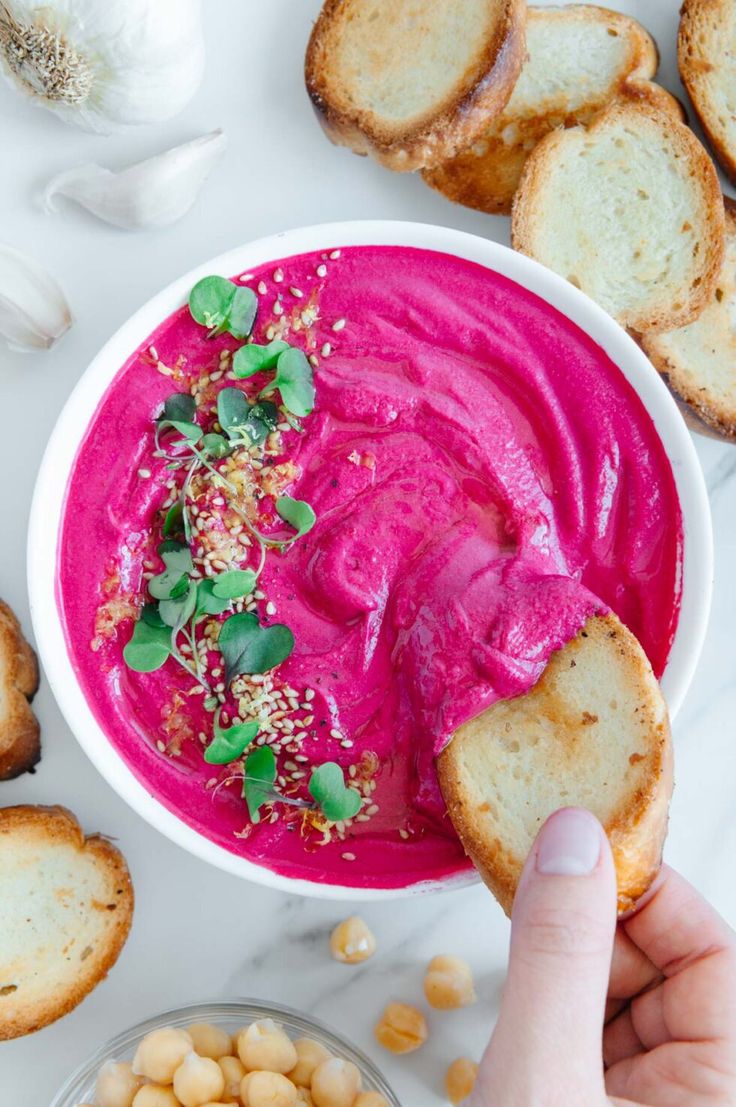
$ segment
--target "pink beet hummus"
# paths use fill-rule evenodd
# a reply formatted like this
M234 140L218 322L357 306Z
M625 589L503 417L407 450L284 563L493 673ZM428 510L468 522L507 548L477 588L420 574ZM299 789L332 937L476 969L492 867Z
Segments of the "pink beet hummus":
M255 270L247 282L262 293L254 340L264 342L269 325L315 356L316 407L302 433L283 435L283 455L296 466L289 495L311 502L319 521L285 554L270 552L260 587L297 642L278 675L294 688L315 690L307 753L314 764L335 759L347 768L368 754L374 781L372 818L352 825L348 837L320 844L301 833L298 819L283 818L251 829L243 800L202 759L202 697L187 697L188 679L171 661L154 674L131 673L121 658L146 586L141 577L170 473L153 454L153 421L167 396L217 372L221 351L239 345L227 336L209 340L184 307L166 320L117 373L83 439L69 483L61 535L58 600L78 678L104 733L148 790L187 823L219 845L282 874L332 884L386 889L453 874L467 866L439 794L433 759L456 727L498 699L526 692L538 678L551 652L571 638L589 614L612 608L638 637L660 676L677 626L682 542L679 504L669 461L643 404L607 355L563 315L520 286L473 263L437 253L400 247L365 247L290 258ZM232 380L209 382L213 391Z

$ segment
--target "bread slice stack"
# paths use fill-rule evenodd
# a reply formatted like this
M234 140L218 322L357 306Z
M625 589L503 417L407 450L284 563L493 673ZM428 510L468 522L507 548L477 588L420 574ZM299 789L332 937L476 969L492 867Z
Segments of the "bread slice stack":
M66 808L21 806L0 809L0 1040L14 1038L38 1030L70 1011L104 978L120 954L130 928L133 910L133 890L125 860L115 846L99 834L86 838L74 816Z
M552 656L540 680L528 694L498 703L458 729L438 760L439 779L450 816L466 851L506 912L510 913L521 870L537 834L547 817L561 807L584 806L598 816L610 841L617 874L619 912L628 911L651 884L660 866L672 787L672 750L666 706L650 665L638 641L613 614L591 617L577 636Z
M19 622L10 608L0 600L0 780L7 780L33 769L41 757L39 725L29 704L39 684L38 666L34 652L24 637Z
M733 60L733 44L736 33L736 0L685 0L681 8L678 41L678 64L681 78L687 90L699 120L720 164L732 182L736 185L736 71Z
M326 0L314 27L307 50L305 69L307 89L330 139L372 157L393 170L408 171L434 164L475 140L488 121L506 105L520 71L524 52L525 0L353 0Z
M539 141L555 129L588 123L592 117L614 99L630 81L653 78L658 66L657 48L651 36L636 20L615 11L589 4L574 4L561 7L529 7L527 17L525 62L511 96L502 113L490 121L478 141L452 158L422 173L426 182L455 202L491 213L508 213L527 158Z
M631 85L587 126L552 132L535 148L526 163L512 209L512 244L582 289L624 326L637 333L669 330L694 321L712 298L724 253L724 211L717 173L704 147L679 117L676 103L654 85Z

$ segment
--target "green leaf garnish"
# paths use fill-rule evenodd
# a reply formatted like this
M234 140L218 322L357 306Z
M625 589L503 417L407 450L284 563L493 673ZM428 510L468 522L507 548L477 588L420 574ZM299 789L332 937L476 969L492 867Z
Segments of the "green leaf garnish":
M254 613L244 612L232 616L223 623L219 636L218 644L226 664L226 679L229 684L237 675L265 673L281 663L290 655L294 647L293 632L286 626L278 623L264 628Z
M209 456L218 459L228 456L232 451L233 447L222 435L215 433L209 433L203 436L201 445L203 452Z
M242 438L242 430L248 418L250 406L243 392L235 388L227 387L218 392L217 405L218 420L223 430L231 440Z
M256 317L258 302L255 294L252 289L237 285L221 276L209 276L199 281L191 291L189 299L190 312L195 321L209 329L210 337L227 331L239 340L245 339L251 332Z
M311 775L308 790L324 815L330 822L336 822L354 817L359 811L362 805L362 800L357 790L345 785L343 770L337 763L327 762L314 769Z
M251 821L255 824L260 823L260 810L264 803L271 798L271 792L277 776L277 769L275 756L270 746L261 746L248 755L245 765L245 772L243 784L243 796L247 803Z
M180 499L168 511L164 521L162 533L167 538L176 534L180 534L184 532L183 509L183 505Z
M198 616L202 614L220 614L228 608L229 604L229 598L225 597L219 597L214 594L214 580L210 579L204 579L198 582L197 593L197 602L196 613Z
M159 424L160 429L164 429L169 425L179 432L188 443L195 445L202 437L202 429L195 423L171 420L166 420Z
M204 758L207 763L218 765L227 764L240 758L245 750L257 736L259 729L258 721L253 721L223 729L219 723L219 712L214 721L214 736L212 741L205 751Z
M276 510L280 517L296 529L295 539L308 533L316 523L316 514L309 503L283 495L276 501Z
M300 417L308 416L314 408L315 392L312 368L305 354L299 349L291 347L279 355L274 380L261 391L261 396L266 395L276 389L280 391L284 406L293 414Z
M146 603L141 611L141 619L150 626L156 628L162 628L166 626L161 617L158 611L158 604L152 603Z
M275 368L280 354L289 349L288 343L279 340L275 340L266 345L260 345L252 343L244 346L237 350L233 358L232 367L235 376L241 379L249 377L258 372L271 370Z
M151 624L147 618L143 617L135 623L132 636L123 651L123 656L127 666L134 671L143 673L152 672L160 668L167 660L171 651L171 633L168 627L161 627Z
M167 626L173 628L182 627L191 617L195 612L197 591L196 586L185 577L187 584L185 590L179 595L160 600L158 607L160 617Z
M168 539L160 543L158 547L158 552L168 569L177 569L182 572L191 573L194 568L191 552L186 544L174 540Z
M177 569L168 569L150 580L148 585L150 594L157 600L162 601L180 598L188 589L188 576Z
M250 407L247 419L243 427L245 433L253 445L260 445L276 427L279 421L279 414L277 406L269 401L262 401Z
M195 423L196 407L195 399L189 394L177 392L170 395L165 401L163 411L157 422L184 423L191 424Z
M234 570L221 573L213 580L213 592L215 597L232 600L241 598L251 593L255 587L257 578L254 570Z

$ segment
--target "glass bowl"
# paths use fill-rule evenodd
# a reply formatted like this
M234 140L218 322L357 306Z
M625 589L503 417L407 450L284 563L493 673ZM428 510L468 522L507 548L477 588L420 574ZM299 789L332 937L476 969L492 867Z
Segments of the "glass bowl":
M249 999L197 1003L163 1012L131 1027L102 1046L70 1076L51 1102L50 1107L71 1107L94 1102L95 1083L99 1069L108 1060L130 1060L142 1038L151 1031L166 1026L181 1028L193 1023L211 1022L232 1033L248 1022L268 1018L280 1023L291 1037L309 1037L321 1043L334 1055L354 1063L362 1073L363 1089L382 1093L390 1107L401 1107L400 1102L372 1061L363 1052L318 1020L286 1007Z

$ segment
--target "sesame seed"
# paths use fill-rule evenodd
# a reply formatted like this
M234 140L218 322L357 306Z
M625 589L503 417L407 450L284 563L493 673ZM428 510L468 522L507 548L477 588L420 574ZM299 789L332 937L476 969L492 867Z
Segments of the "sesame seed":
M334 728L330 730L330 736L338 740L344 739L340 730Z
M332 326L332 330L336 332L342 331L346 325L346 318L339 318Z
M267 286L262 279L258 284L257 288L258 294L262 295L266 294L267 290Z
M273 274L273 280L277 283L281 283L284 279L284 274L282 268L277 268Z
M352 748L354 744L352 740L348 739L343 739L341 742L341 747L347 749Z
M341 249L335 249L329 255L330 260L337 260L341 255Z
M298 288L294 286L290 286L289 291L295 298L299 299L303 298L303 291Z
M316 368L319 364L319 359L313 354L309 356L309 361L312 366Z
M223 370L219 370L213 373L212 373L210 378L212 382L217 382L223 375Z
M363 823L370 821L369 816L362 813L355 816L355 821Z
M322 346L321 353L322 357L326 358L330 356L332 349L330 343L326 343Z
M148 351L151 358L157 361L159 360L159 355L157 349L154 345L150 345Z
M379 804L372 804L367 808L366 813L370 816L377 814L379 810Z
M253 594L256 600L261 600L265 599L265 594L260 589L256 589Z
M239 279L241 283L245 283L253 279L254 274L250 273L246 273L241 275Z
M350 852L346 852L341 855L343 859L347 861L352 862L356 860L356 855Z
M151 471L144 468L138 469L138 476L142 479L149 479L151 476Z
M276 613L276 608L275 604L270 600L266 606L266 614L271 616Z
M316 269L317 277L324 278L327 274L327 268L324 264L320 264Z
M304 699L307 701L311 701L314 699L315 693L314 689L310 688L306 688L304 695Z
M275 300L273 307L273 314L280 317L283 313L283 306L279 300Z
M157 748L159 752L164 753L166 748L165 744L162 740L158 740L156 744Z
M407 840L410 836L407 830L403 828L399 828L399 835L403 840Z
M269 341L272 341L275 337L276 332L274 326L269 326L266 331L266 336Z

